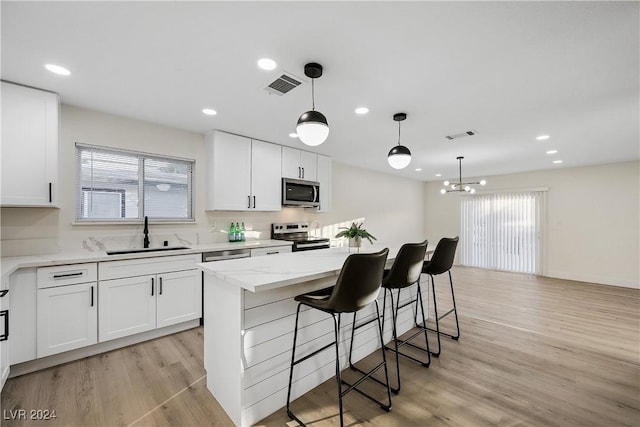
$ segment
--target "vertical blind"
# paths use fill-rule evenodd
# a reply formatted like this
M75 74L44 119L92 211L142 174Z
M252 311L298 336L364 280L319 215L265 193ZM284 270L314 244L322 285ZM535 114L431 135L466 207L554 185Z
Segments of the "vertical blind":
M192 220L192 177L193 161L159 157L135 152L76 144L76 159L77 167L76 186L78 197L76 220L116 220L139 219L147 216L151 218L169 220Z
M541 208L544 192L534 192L480 195L461 198L461 261L462 265L515 272L540 274Z

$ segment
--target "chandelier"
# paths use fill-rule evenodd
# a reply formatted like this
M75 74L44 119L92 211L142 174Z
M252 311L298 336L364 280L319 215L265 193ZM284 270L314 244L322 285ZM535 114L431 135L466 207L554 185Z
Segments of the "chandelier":
M481 180L478 182L462 182L461 162L464 157L460 156L456 158L459 162L459 178L458 182L451 183L448 180L443 183L446 188L443 188L440 190L441 194L444 194L452 192L462 192L475 193L475 189L470 186L473 185L485 185L487 180Z

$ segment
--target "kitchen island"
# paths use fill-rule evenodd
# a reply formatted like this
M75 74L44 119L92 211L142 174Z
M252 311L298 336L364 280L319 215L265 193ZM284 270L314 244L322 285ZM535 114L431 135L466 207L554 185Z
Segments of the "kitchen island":
M296 308L297 304L293 299L296 295L333 285L349 253L347 248L333 248L199 264L204 273L204 357L208 388L236 425L249 426L285 406ZM333 324L330 316L317 310L303 308L300 313L297 354L303 356L331 342L333 338ZM293 400L335 375L334 353L327 351L303 363L296 369L292 392ZM352 361L358 361L379 348L376 323L371 324L356 331ZM343 317L341 332L341 367L346 367L352 318L350 314ZM398 321L398 332L403 333L413 326L413 309L409 306L401 310ZM401 245L377 245L361 247L361 252L375 252L389 247L388 266L392 263ZM358 323L372 317L376 307L371 306L358 313ZM415 296L415 287L410 287L411 291L404 294L402 300ZM391 338L391 327L385 331L385 342ZM390 319L390 308L388 303L386 316ZM426 305L428 292L422 292ZM426 291L426 276L421 287Z

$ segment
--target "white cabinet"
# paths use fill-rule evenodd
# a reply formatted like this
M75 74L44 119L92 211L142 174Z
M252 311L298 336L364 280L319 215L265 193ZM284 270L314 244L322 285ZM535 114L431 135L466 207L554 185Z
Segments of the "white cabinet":
M260 248L255 248L251 249L251 257L271 255L282 253L287 253L292 252L292 245L286 245L284 246L280 246Z
M38 290L37 299L38 312L37 317L37 357L43 357L97 343L97 284L93 282L83 284L60 286Z
M1 391L9 374L10 363L9 358L9 319L10 307L9 284L9 277L3 279L0 285L0 389Z
M206 134L206 140L208 163L208 190L207 210L224 210L245 211L249 210L264 211L281 211L281 146L222 132L216 131Z
M9 284L11 297L10 302L10 314L11 344L9 348L9 359L11 365L17 364L37 359L37 274L35 268L20 269L10 275Z
M97 263L89 263L85 264L37 268L37 357L43 357L83 347L97 343L97 324L98 320L97 301Z
M330 157L322 155L317 155L317 180L320 185L320 203L318 208L318 212L326 212L330 211L331 207L332 181L332 161Z
M57 206L58 181L58 143L59 121L59 99L57 94L13 84L2 81L1 86L2 111L1 190L0 206L36 206L53 207Z
M99 322L98 333L99 341L102 342L200 318L202 314L201 272L193 267L201 260L198 255L171 256L99 263Z
M282 177L312 181L316 181L318 177L317 174L317 154L284 146L282 148Z
M132 277L99 282L99 341L102 342L154 329L156 321L156 305L155 286L156 276L150 276Z

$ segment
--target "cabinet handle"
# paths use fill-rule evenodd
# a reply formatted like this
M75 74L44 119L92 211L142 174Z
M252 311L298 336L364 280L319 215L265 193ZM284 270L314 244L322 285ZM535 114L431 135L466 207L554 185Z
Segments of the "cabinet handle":
M302 172L302 179L304 179L304 167L301 168Z
M8 340L9 332L9 310L3 310L1 311L0 312L0 316L4 316L4 334L0 336L0 341L6 341Z
M51 182L47 185L49 185L49 202L52 203L52 184Z
M0 291L0 298L4 297L5 296L6 296L9 291L10 290L4 290Z
M298 167L299 172L298 174L298 178L302 178L302 176L301 167Z
M266 255L278 254L279 252L277 251L273 251L275 252L266 252Z
M255 210L256 206L256 196L253 196L253 207Z
M151 278L151 296L154 296L154 278Z
M163 280L161 276L159 279L159 295L162 295L163 293Z
M247 198L248 196L248 207L250 210L251 206L251 196L248 195Z
M81 276L83 275L83 272L74 272L74 273L54 274L53 277L55 280Z
M91 302L90 306L93 307L94 305L94 288L95 287L91 286Z

